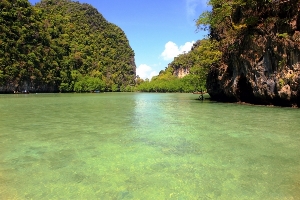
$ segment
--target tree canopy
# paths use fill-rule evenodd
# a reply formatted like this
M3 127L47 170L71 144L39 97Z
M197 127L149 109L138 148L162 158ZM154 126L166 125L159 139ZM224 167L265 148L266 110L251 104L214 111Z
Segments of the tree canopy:
M113 24L106 21L102 15L94 8L90 5L68 0L43 0L32 7L27 0L2 0L0 3L0 76L0 88L1 92L7 92L24 89L35 91L52 92L93 91L91 90L112 91L118 91L123 88L134 83L136 66L134 60L134 53L130 46L125 34L120 28Z

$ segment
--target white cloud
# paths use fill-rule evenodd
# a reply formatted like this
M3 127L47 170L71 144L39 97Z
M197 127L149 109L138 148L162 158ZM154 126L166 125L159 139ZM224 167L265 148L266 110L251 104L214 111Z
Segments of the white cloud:
M174 59L174 57L178 56L178 55L191 50L191 48L195 42L193 41L191 42L187 42L183 45L178 47L178 45L171 41L170 41L165 44L165 48L161 55L161 56L163 59L168 61Z
M158 75L158 73L149 66L145 64L142 64L138 66L136 70L136 74L140 76L139 77L145 80L147 77L150 81L152 77Z
M186 0L186 9L187 17L189 18L197 16L195 15L200 13L197 13L196 12L197 7L203 5L201 6L205 6L206 2L206 0Z
M157 76L159 73L155 71L152 71L149 76L149 79L150 81L153 76Z

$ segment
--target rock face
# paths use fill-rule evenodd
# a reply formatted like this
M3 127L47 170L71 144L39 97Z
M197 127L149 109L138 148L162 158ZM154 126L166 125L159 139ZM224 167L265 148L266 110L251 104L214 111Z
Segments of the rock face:
M168 67L173 69L173 75L179 78L182 78L190 74L190 68L195 65L195 56L194 58L192 54L194 54L196 50L200 45L201 44L200 39L193 44L193 45L190 51L186 53L180 54L179 56L175 57L173 61L168 65Z
M5 94L18 93L16 92L25 93L29 92L32 93L54 93L60 91L57 89L59 88L54 85L36 85L31 82L27 82L25 81L20 84L18 84L12 83L0 86L0 93Z
M182 78L189 74L189 69L188 68L184 68L180 67L180 68L175 69L173 73L173 75L174 75L179 78Z
M238 101L257 104L288 106L300 106L300 17L299 2L293 1L284 1L277 7L272 17L277 20L267 22L268 16L252 27L247 29L242 37L232 45L237 46L233 52L228 45L223 54L222 61L214 66L212 66L208 75L207 84L208 92L212 99L220 101ZM288 13L280 8L292 7ZM279 23L278 20L285 20L285 23Z

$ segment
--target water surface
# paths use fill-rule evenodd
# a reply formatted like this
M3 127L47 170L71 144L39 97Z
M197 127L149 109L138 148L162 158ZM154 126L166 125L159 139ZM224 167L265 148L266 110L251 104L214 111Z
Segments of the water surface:
M299 109L243 105L196 101L196 95L188 94L109 93L108 93L102 94L58 94L0 95L0 199L299 199L300 195L300 114Z

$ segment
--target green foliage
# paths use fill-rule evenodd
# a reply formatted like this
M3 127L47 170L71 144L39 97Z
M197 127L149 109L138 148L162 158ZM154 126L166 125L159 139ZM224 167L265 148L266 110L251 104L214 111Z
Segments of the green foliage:
M105 83L101 79L93 77L87 76L85 76L81 78L76 82L74 86L74 91L77 92L89 92L98 91L103 92L105 89Z
M279 81L279 85L281 89L285 84L285 81L284 80L280 78Z
M191 52L196 55L195 57L195 61L194 65L190 68L190 73L195 77L196 83L196 90L205 90L206 88L206 83L207 75L212 64L218 63L220 59L222 55L222 54L218 49L219 45L217 41L211 40L202 40L197 48L196 48Z
M108 88L111 88L111 90L112 92L117 92L120 91L120 89L117 84L113 84L108 86ZM111 87L109 87L109 86L111 86ZM110 90L110 89L109 90Z
M201 29L203 28L206 29L209 27L213 29L217 28L219 26L226 26L228 23L231 27L233 24L232 17L234 10L238 7L246 5L246 4L245 0L231 0L227 1L221 0L210 0L209 2L208 0L208 5L212 6L214 10L210 11L206 11L201 14L196 22L197 27Z
M188 75L182 78L178 78L172 75L172 78L168 80L166 79L161 79L159 76L154 78L150 81L147 81L143 82L135 88L136 91L149 92L178 92L185 93L194 92L196 88L197 81L197 77L193 75Z
M196 43L191 51L187 53L180 55L174 59L174 61L169 64L169 67L161 71L158 76L152 78L150 82L146 81L137 86L137 91L152 92L191 92L203 90L206 90L206 81L208 72L211 65L219 61L221 57L222 53L218 49L218 42L214 41L206 40L201 40ZM173 75L176 70L181 68L190 71L190 73L182 78L179 78Z
M198 29L202 29L205 30L209 29L210 26L212 22L211 23L212 19L211 21L212 16L212 12L206 11L201 14L196 22L196 24L198 28Z
M0 70L0 84L2 84L5 76L3 75L3 71Z
M289 34L287 33L282 33L277 35L279 36L277 37L284 38L288 38L289 36Z
M106 21L103 17L96 9L89 5L67 0L44 0L32 7L27 0L14 0L10 1L4 0L0 2L0 70L2 74L0 78L0 86L17 86L29 84L29 90L46 90L66 92L79 91L88 91L98 87L94 85L101 85L101 91L104 82L106 90L113 91L117 88L124 87L135 82L135 71L134 54L124 33L119 27ZM92 77L92 79L84 78L86 77ZM100 80L101 84L97 82Z
M292 12L297 12L294 8L299 7L299 1L286 1L264 0L226 0L228 1L220 0L209 0L208 4L213 8L209 11L205 11L201 14L196 22L197 27L200 29L205 29L210 28L210 36L227 45L235 41L239 41L247 34L252 31L257 31L260 35L262 31L268 33L271 27L277 27L277 31L284 26L287 31L290 26L290 22L287 18ZM281 33L278 37L286 38L289 34ZM260 24L259 28L257 28L258 24Z

